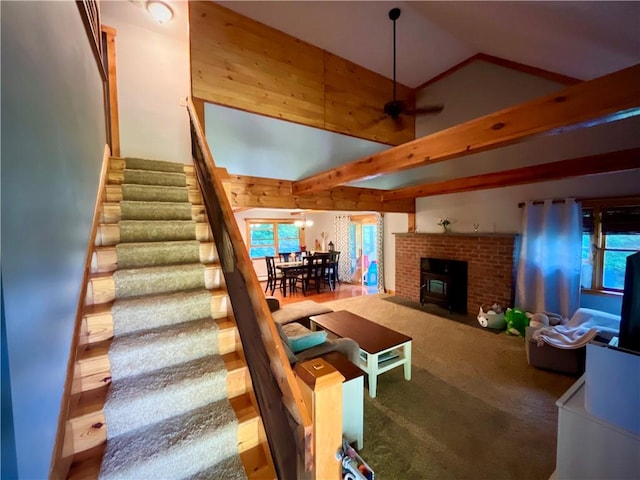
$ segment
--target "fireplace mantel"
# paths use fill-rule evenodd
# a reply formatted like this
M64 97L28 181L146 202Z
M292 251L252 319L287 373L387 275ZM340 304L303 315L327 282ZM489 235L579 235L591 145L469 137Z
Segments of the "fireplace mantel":
M400 236L423 235L431 236L452 237L456 236L463 237L489 237L498 238L502 237L511 238L517 237L520 235L517 233L502 233L480 232L450 232L446 233L438 232L400 232L398 233L393 233L393 235Z

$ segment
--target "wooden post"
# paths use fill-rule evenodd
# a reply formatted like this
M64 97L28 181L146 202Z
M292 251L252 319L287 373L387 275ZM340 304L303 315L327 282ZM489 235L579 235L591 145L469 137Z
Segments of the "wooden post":
M295 370L306 405L310 407L313 421L313 429L314 467L310 476L303 477L314 480L328 480L341 478L341 463L335 455L342 445L342 385L344 378L336 369L322 358L318 358L296 365Z
M409 213L408 216L408 233L415 233L416 231L416 217L415 213Z

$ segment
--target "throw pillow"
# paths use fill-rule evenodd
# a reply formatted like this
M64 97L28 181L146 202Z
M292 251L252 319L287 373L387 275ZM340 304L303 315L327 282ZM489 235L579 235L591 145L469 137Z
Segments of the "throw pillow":
M287 336L283 330L280 324L276 323L276 327L278 331L280 337L282 341L283 346L289 362L290 364L294 364L297 360L294 354L291 350Z
M325 342L327 338L327 332L322 330L319 331L311 332L305 335L300 336L296 337L288 337L289 344L293 352L296 353L319 345Z

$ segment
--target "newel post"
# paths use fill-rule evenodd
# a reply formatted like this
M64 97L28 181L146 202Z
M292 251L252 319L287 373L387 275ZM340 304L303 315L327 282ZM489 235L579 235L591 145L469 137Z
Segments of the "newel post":
M297 364L295 370L305 403L308 407L313 420L313 426L314 468L312 473L306 472L304 478L315 480L341 479L341 463L336 454L342 445L342 384L345 378L336 369L322 358L318 358Z

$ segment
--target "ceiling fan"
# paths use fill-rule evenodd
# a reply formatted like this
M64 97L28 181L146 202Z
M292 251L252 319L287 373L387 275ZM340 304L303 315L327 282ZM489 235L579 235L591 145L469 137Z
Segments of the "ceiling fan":
M401 114L413 115L420 114L436 114L441 112L445 106L441 105L433 105L411 109L407 108L404 101L397 99L396 65L396 20L400 17L401 11L399 8L394 8L389 11L388 16L393 22L393 99L385 104L383 112L394 120L398 120Z

